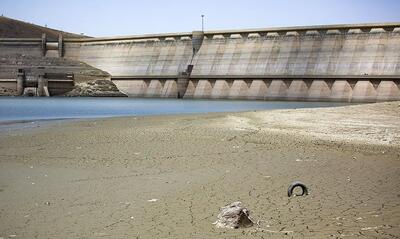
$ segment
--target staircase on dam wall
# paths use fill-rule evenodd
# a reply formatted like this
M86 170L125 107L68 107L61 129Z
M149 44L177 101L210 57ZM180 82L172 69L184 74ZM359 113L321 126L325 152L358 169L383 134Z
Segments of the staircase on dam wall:
M223 99L283 100L366 102L400 100L400 23L384 23L380 24L366 24L296 27L240 30L195 32L102 38L66 39L50 42L40 39L24 41L0 39L0 51L7 52L23 51L45 57L58 57L83 62L109 73L113 81L121 91L132 97L202 98Z

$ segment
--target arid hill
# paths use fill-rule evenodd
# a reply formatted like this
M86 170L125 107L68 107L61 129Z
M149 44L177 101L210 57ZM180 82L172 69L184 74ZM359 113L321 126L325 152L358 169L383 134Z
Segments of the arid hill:
M40 38L42 35L42 33L46 33L48 39L57 39L59 34L61 34L66 38L87 38L88 36L71 33L62 31L41 26L13 19L2 16L0 16L0 38Z

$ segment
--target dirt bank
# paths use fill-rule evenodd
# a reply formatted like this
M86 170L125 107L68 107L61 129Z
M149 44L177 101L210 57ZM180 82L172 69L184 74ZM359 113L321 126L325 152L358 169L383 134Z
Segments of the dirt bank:
M50 126L18 131L4 132L0 136L0 237L33 238L303 238L357 238L398 238L400 234L400 111L399 102L332 108L265 111L259 112L171 116L118 118L54 124ZM239 200L251 210L251 217L259 224L250 228L233 230L215 228L212 224L216 219L220 206ZM288 198L286 194L287 185L294 180L301 180L309 186L309 196Z

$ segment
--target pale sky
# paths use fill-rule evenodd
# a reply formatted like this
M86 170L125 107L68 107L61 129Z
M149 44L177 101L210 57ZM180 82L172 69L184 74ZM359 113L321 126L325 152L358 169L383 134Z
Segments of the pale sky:
M13 18L57 29L75 33L83 33L90 36L104 36L131 35L151 33L188 32L201 29L201 15L205 14L205 30L213 30L293 26L355 23L396 22L400 22L400 0L251 0L199 0L195 1L185 0L97 0L66 0L62 1L52 0L0 0L0 13L7 17Z

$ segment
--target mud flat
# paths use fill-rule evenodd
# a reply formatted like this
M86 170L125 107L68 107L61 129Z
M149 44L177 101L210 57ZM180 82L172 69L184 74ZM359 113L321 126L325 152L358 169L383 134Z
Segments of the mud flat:
M255 112L170 116L117 118L52 124L48 126L0 133L0 237L31 238L303 238L377 238L399 238L400 232L400 102L317 109L281 110ZM232 230L215 228L212 224L216 219L220 207L235 201L242 201L251 211L251 217L257 224L250 228ZM289 183L299 179L309 186L309 196L287 198L286 191Z

